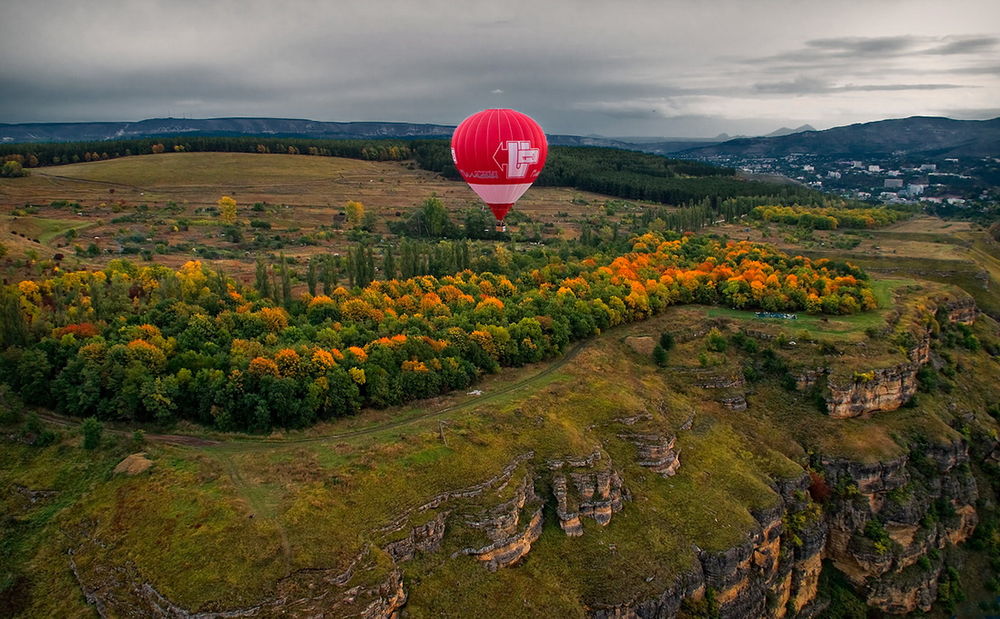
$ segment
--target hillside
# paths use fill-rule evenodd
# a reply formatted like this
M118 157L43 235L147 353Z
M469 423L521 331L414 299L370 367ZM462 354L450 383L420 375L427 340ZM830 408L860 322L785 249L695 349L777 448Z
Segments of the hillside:
M978 227L838 201L813 192L786 195L789 206L708 165L594 148L553 150L550 186L533 187L518 205L509 236L496 238L464 184L443 178L442 142L413 142L415 161L233 152L167 152L32 168L30 177L0 179L0 275L0 440L0 616L358 616L775 617L973 611L992 600L998 470L1000 324L978 309L998 310L998 246ZM598 181L617 192L650 191L677 181L700 193L695 203L672 205L584 191ZM225 193L238 201L235 222L225 224L217 199Z
M673 616L770 617L853 612L867 604L893 614L958 602L950 591L958 549L995 495L989 481L998 425L985 411L996 400L996 360L951 338L975 315L966 297L947 288L887 279L880 294L903 314L887 309L863 319L810 323L808 339L782 321L759 321L746 312L720 318L703 305L671 309L659 317L590 338L552 365L535 365L487 379L475 393L381 411L263 440L213 434L132 436L131 427L110 425L98 450L82 449L75 422L49 415L52 445L31 446L32 435L7 430L0 450L4 545L19 559L5 573L4 613L43 616L90 613L93 606L110 615L207 613L389 616L402 608L412 616ZM911 351L871 344L861 329L896 325L914 337ZM677 339L666 367L659 368L637 349L666 329ZM991 347L1000 335L995 322L979 317L971 331ZM915 374L944 360L963 369L949 378L936 370ZM730 344L721 354L706 330L711 326ZM928 387L931 375L954 384L951 393ZM939 335L926 335L924 311L935 315ZM816 385L828 385L831 396L817 407ZM919 383L919 405L898 407L913 398ZM713 358L709 367L698 364L699 355Z
M682 152L685 156L702 157L723 156L776 157L799 153L821 156L861 157L875 155L905 154L932 157L979 157L1000 155L1000 118L982 121L967 121L936 117L910 117L844 126L821 131L807 131L776 137L748 138L738 139L710 146L693 148Z

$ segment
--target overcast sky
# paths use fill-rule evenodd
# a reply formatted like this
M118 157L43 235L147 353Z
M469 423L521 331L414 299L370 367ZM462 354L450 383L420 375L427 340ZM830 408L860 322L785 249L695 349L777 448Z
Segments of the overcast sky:
M514 107L536 118L549 133L668 136L713 136L721 132L755 134L807 123L819 128L914 114L976 119L1000 116L1000 0L720 0L475 2L471 0L344 1L35 0L4 3L0 10L0 122L134 120L156 117L272 116L336 121L383 120L456 124L466 116L486 107Z

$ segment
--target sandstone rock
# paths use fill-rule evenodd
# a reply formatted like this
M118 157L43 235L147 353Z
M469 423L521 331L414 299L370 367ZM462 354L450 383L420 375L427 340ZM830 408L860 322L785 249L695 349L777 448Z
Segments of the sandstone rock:
M829 384L829 394L826 400L828 413L833 418L847 418L873 412L895 410L907 402L917 391L916 373L919 368L915 363L907 363L892 367L870 371L871 378L855 378L846 382L836 383L831 380Z
M619 437L632 442L637 448L637 460L639 465L650 469L664 477L670 477L675 475L680 466L679 452L674 449L676 439L675 435L665 436L654 434L620 434Z
M140 453L132 454L128 456L115 467L113 472L116 474L123 474L131 476L137 475L146 471L152 466L153 462L147 458L145 451Z
M422 525L412 528L407 537L388 544L384 549L396 562L411 560L417 551L432 552L438 549L445 533L445 523L449 512L441 512L432 520Z

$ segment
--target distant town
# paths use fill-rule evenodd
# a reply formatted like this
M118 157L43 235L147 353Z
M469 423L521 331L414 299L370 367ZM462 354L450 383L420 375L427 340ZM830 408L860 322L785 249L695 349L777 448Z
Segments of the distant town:
M912 157L900 158L872 156L854 159L807 154L791 154L780 157L754 157L731 155L722 155L705 158L707 161L736 168L748 174L780 175L814 188L854 199L886 204L925 203L945 205L960 209L976 210L1000 200L1000 158L992 157L959 159L953 158L919 160Z

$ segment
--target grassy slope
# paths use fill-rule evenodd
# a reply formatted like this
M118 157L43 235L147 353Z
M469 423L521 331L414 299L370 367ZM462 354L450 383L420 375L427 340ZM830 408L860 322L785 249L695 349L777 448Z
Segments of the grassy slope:
M25 574L30 580L30 615L52 615L66 609L85 610L63 552L79 545L79 535L86 530L109 544L99 552L83 548L73 557L85 572L102 563L131 563L164 594L187 609L232 608L271 596L277 579L299 568L344 567L361 548L386 541L372 531L439 492L475 484L494 475L514 457L534 449L534 468L548 459L585 455L600 447L622 473L633 500L604 529L587 520L582 538L568 538L556 527L550 506L543 535L521 567L490 573L469 557L448 558L453 551L484 540L451 525L442 550L402 564L413 614L469 615L487 607L502 614L554 612L577 617L586 605L615 603L657 594L694 560L691 544L710 550L730 547L756 526L747 509L772 504L777 499L767 480L797 475L809 449L870 460L898 454L904 437L915 433L943 440L955 436L946 423L965 410L981 415L987 401L999 398L995 384L997 365L982 353L955 352L964 368L956 394L926 398L920 408L845 421L829 420L807 397L785 391L770 379L754 387L748 411L732 413L713 401L715 394L689 385L683 363L705 345L699 338L679 345L672 358L678 364L661 371L626 348L624 337L668 329L682 333L702 326L705 310L678 307L656 319L613 331L588 343L569 364L512 392L503 392L504 376L487 383L487 392L500 394L443 413L363 435L296 442L232 441L206 448L148 445L155 467L150 474L128 479L110 475L110 468L131 449L123 436L96 453L83 452L73 436L42 450L5 442L0 454L0 496L13 519L4 524L4 551L10 560L4 574ZM653 415L648 427L677 434L682 463L678 476L665 480L636 465L634 446L617 436L625 428L612 420L641 412ZM460 517L504 500L501 493L454 505ZM18 487L59 490L56 498L26 505ZM746 362L748 357L731 349L718 372ZM325 431L363 427L367 416L325 427ZM372 415L379 422L412 413L413 408ZM690 431L676 430L694 413L695 423ZM984 336L996 337L996 324L983 325ZM446 446L440 442L438 421L445 421ZM790 356L814 354L804 348L781 353Z

